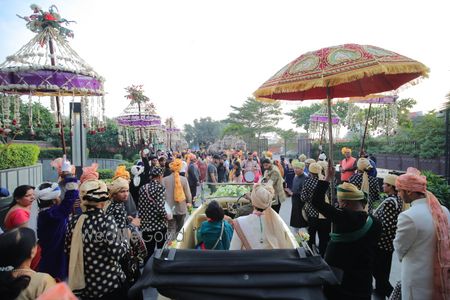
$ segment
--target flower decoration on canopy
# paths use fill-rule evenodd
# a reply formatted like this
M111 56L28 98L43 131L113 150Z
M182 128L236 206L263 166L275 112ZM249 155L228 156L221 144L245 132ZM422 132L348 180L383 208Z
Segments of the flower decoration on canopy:
M39 33L44 31L48 27L54 28L58 31L60 36L64 38L67 37L73 38L75 33L71 30L62 26L62 24L69 25L69 23L76 21L69 21L60 17L58 9L55 5L50 6L48 11L44 12L41 7L33 3L30 7L34 13L29 16L25 16L16 15L20 18L28 22L27 23L26 27L30 30L35 33ZM43 40L42 42L43 44L47 41Z
M131 100L130 104L139 103L145 103L150 101L149 97L145 96L144 94L143 85L133 85L129 86L124 89L129 93L124 97L126 98L130 100Z
M63 131L64 123L64 100L68 98L73 104L78 96L83 118L83 124L90 134L105 131L105 103L103 85L104 79L71 48L66 38L73 37L73 32L61 25L67 25L72 22L60 17L56 6L52 5L46 13L38 6L34 4L30 6L34 12L31 16L19 17L27 21L27 27L33 32L37 33L29 42L12 55L8 56L5 62L0 64L0 99L2 108L3 124L3 130L9 131L11 124L19 122L14 113L10 113L14 97L27 96L29 107L29 122L28 127L33 135L33 127L32 104L33 100L41 101L41 97L50 97L50 107L54 114L56 127L60 129L60 136L64 152L65 150L65 143ZM74 120L70 120L70 127L74 127ZM39 126L39 116L37 116L37 125ZM10 115L14 116L11 120Z

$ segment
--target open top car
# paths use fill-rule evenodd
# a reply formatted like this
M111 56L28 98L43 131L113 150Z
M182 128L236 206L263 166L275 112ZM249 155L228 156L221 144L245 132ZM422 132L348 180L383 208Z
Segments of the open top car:
M205 200L189 217L174 241L168 243L164 249L158 249L146 265L141 279L131 288L130 295L134 296L143 290L152 287L157 289L161 300L164 296L170 299L298 299L325 299L322 290L324 284L338 284L339 280L321 257L312 253L306 243L299 244L288 227L277 214L283 224L283 231L279 233L286 241L287 249L259 250L195 250L196 240L196 232L206 217L204 212L209 201L215 200L222 205L226 215L234 217L245 211L244 206L250 202L240 195L228 196L213 196Z

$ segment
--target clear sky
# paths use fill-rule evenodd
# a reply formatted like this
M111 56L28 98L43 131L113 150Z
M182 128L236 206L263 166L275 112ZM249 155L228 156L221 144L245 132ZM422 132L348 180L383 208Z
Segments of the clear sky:
M371 44L399 53L422 62L431 69L430 77L419 84L400 93L400 97L413 97L419 102L414 110L428 110L440 107L450 89L450 40L447 35L450 28L448 13L450 6L447 1L372 1L226 0L169 0L165 1L141 0L116 1L98 0L43 0L36 3L46 11L51 4L57 5L63 18L78 21L69 27L75 32L75 38L69 43L96 71L106 79L105 89L108 94L106 112L109 117L117 116L127 105L124 88L132 84L143 84L147 94L154 102L160 115L164 118L172 116L180 127L196 118L210 116L214 119L224 119L230 111L230 105L240 106L259 86L283 66L305 52L325 47L347 43ZM22 0L0 0L0 62L18 50L35 35L26 29L24 21L14 15L31 15L29 5L34 2ZM285 111L292 110L299 103L283 105ZM281 125L286 128L293 127L286 119Z

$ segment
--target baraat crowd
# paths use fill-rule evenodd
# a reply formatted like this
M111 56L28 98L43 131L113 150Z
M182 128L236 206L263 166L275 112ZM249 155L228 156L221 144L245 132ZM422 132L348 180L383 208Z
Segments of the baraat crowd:
M194 203L202 182L206 183L212 193L216 188L215 183L232 182L254 182L250 197L253 212L233 220L224 215L222 207L214 200L209 203L205 212L208 219L202 223L196 235L200 249L226 250L274 249L286 247L281 219L276 216L283 202L290 197L292 201L290 225L294 233L308 231L309 237L308 244L332 267L338 270L342 278L340 285L323 287L327 299L371 299L373 291L383 299L450 299L449 267L450 261L449 212L427 188L426 178L417 169L409 168L405 174L398 176L390 174L385 177L381 188L378 182L375 158L363 154L358 158L353 157L351 149L343 148L342 153L344 157L340 163L340 179L335 176L335 166L328 163L326 155L322 153L315 159L301 155L296 159L273 160L273 154L267 151L261 157L256 153L231 152L210 154L190 151L179 153L141 151L141 158L128 172L124 166L118 167L112 180L107 184L99 178L96 164L84 168L81 177L76 179L74 168L64 156L51 163L59 173L59 182L45 182L37 187L22 185L14 190L12 203L3 223L5 232L0 235L0 299L34 299L53 293L66 283L69 288L66 292L82 299L127 299L127 291L141 276L140 270L157 248L162 248L182 227ZM389 281L393 251L402 262L401 280L394 288ZM35 200L39 208L36 233L30 226L32 215L29 210ZM332 192L330 186L337 186ZM379 198L382 191L385 197Z

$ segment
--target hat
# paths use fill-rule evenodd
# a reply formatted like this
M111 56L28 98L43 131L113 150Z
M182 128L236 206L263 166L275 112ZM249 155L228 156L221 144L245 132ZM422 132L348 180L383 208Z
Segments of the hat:
M297 160L293 160L292 163L292 167L295 168L300 169L304 169L305 167L305 163L303 162L301 162Z
M327 157L325 153L321 153L318 158L320 160L324 161L328 158Z
M367 158L359 158L357 162L357 167L359 171L367 171L373 168L370 162Z
M0 188L0 197L8 197L10 195L9 191L5 188Z
M120 177L126 179L126 180L130 180L130 173L126 170L126 166L124 165L119 165L116 170L114 175L113 180L114 180Z
M111 183L108 187L108 188L110 195L113 195L122 191L123 190L128 190L129 188L129 181L121 177L119 177L114 180Z
M103 202L108 200L108 190L106 185L103 181L99 180L89 180L82 183L79 188L80 196L80 197L82 201L98 203L99 202Z
M269 181L269 182L265 184L261 183L258 183L254 185L251 193L251 202L254 207L265 210L266 209L270 207L271 207L273 198L275 194L275 192L271 181Z
M80 182L83 183L86 181L93 180L98 180L99 178L99 174L97 171L98 165L97 163L93 163L91 166L83 168L83 173L80 177Z
M300 162L304 162L307 158L305 154L301 154L298 158L299 158Z
M351 153L352 153L352 149L347 147L343 147L341 150L341 152L344 156L345 154L345 153L349 151Z
M163 175L163 169L160 167L156 166L152 168L151 172L151 176L154 177L158 177Z
M389 174L387 175L386 175L383 181L383 182L388 184L392 186L395 186L396 182L396 180L398 177L397 175Z
M178 174L181 170L183 165L183 161L182 160L177 158L173 162L169 164L170 170L173 172L177 172Z
M312 163L310 164L308 169L310 173L316 174L320 174L322 169L322 167L317 163Z
M397 190L404 190L414 192L424 193L424 195L427 191L427 180L425 176L421 175L420 171L410 166L407 170L406 174L400 175L396 180L396 186Z
M305 163L309 164L316 163L316 161L314 159L310 158L308 159L307 160L306 158Z
M57 198L61 195L61 190L58 184L49 182L43 182L35 191L35 196L38 201L41 200L53 200Z
M365 194L354 185L350 183L344 182L344 183L338 186L337 187L337 198L341 200L354 200L356 201L361 200L365 200Z

